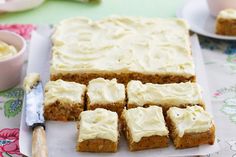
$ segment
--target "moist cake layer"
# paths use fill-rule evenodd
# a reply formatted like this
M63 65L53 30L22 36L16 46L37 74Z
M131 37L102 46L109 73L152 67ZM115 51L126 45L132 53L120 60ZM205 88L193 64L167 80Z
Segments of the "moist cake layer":
M171 107L172 106L176 106L186 104L203 104L202 100L201 91L199 85L195 83L188 82L184 83L160 84L155 84L149 83L143 84L142 82L138 81L130 81L127 86L128 104L132 104L138 106L142 106L147 104L152 105L163 105Z
M91 80L87 88L87 93L90 105L91 104L97 104L120 103L124 103L125 99L125 87L123 84L117 83L117 80L115 79L110 80L106 80L102 78L96 78L98 79Z
M45 105L49 105L58 101L62 104L74 104L78 103L83 104L83 97L85 93L86 87L85 85L80 84L73 82L67 82L62 80L58 80L56 81L50 81L46 84L45 89L45 98L44 103Z
M89 111L84 111L80 114L79 131L79 135L78 142L82 142L86 140L95 139L106 139L117 143L119 134L118 131L118 116L116 112L112 112L108 110L99 108L93 111L87 110Z
M124 111L123 115L127 124L128 127L131 133L132 139L134 142L138 142L144 137L148 137L156 135L163 136L168 136L168 130L165 124L165 122L162 111L162 108L157 106L151 106L147 108L138 107L133 109L125 110Z
M167 112L168 117L169 117L174 124L175 127L177 132L178 136L181 137L186 133L199 133L208 131L212 126L213 125L212 121L212 116L207 113L202 107L196 106L193 106L189 107L185 108L187 109L183 109L175 107L170 108Z
M72 74L66 73L68 74L63 74L51 75L50 79L53 80L61 79L64 80L82 83L87 85L90 80L100 77L107 79L111 79L116 78L117 80L117 82L127 85L129 81L134 80L139 80L143 82L144 83L150 83L150 82L154 83L165 84L169 83L173 83L190 82L188 81L194 82L196 81L196 77L195 76L187 77L179 75L175 75L165 74L161 75L157 74L152 74L146 75L139 73L115 73L109 72L111 73L103 73L105 74L97 73L82 73Z
M188 78L194 76L194 67L190 49L188 27L184 21L179 19L158 19L131 17L111 17L95 21L85 18L74 18L62 21L56 28L52 38L53 42L52 54L53 54L51 66L51 76L84 73L100 74L113 73L117 74L126 73L132 73L157 75L173 75L184 76Z

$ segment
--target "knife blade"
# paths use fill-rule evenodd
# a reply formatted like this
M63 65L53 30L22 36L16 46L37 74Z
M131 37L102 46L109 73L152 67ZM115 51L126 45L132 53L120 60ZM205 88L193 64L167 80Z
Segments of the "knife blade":
M26 122L28 126L33 127L35 123L36 124L42 124L44 123L43 110L43 90L42 83L40 82L38 82L36 86L35 84L30 91L26 93Z
M35 73L31 73L26 76L24 82L25 94L26 108L25 106L26 114L26 124L30 127L31 127L33 131L32 140L32 156L35 157L46 157L48 156L48 152L46 142L46 137L44 121L45 121L43 115L43 98L44 100L42 81L41 83L39 74Z

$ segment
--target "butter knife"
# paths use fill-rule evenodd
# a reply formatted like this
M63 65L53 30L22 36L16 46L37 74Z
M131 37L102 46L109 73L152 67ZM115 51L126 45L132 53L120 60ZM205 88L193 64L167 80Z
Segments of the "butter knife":
M39 74L35 73L30 73L25 77L24 82L25 95L26 105L26 124L30 127L31 127L33 132L32 137L32 157L46 157L48 156L48 152L46 142L46 137L44 120L43 113L43 97L44 99L42 81L41 83Z

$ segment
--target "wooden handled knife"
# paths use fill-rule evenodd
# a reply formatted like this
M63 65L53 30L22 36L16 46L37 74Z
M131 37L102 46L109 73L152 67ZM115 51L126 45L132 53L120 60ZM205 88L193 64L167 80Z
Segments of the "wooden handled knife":
M43 113L43 98L44 100L42 81L41 83L39 74L35 73L31 73L26 76L24 82L25 93L26 107L26 124L30 127L31 127L33 131L32 138L32 157L46 157L48 156L48 152L46 142L46 137L44 120Z

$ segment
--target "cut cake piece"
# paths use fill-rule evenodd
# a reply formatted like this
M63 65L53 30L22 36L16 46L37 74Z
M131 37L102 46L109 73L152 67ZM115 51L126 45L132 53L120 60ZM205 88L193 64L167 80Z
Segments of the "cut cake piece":
M202 107L198 106L192 106L185 109L183 109L175 107L170 108L167 112L167 123L170 133L171 138L173 141L176 148L179 149L185 148L196 147L203 144L208 144L213 145L215 140L215 128L211 115L205 111Z
M86 86L78 83L72 82L67 82L62 80L59 80L55 81L50 81L46 84L45 88L44 109L44 115L46 120L70 121L78 120L79 118L80 113L84 110L85 96Z
M130 108L139 107L137 106L145 107L149 106L154 105L162 107L164 114L165 114L167 110L171 107L179 107L184 108L188 106L198 105L203 107L204 109L205 107L204 103L202 99L201 90L198 84L190 82L182 83L160 84L155 84L149 83L143 84L142 82L133 80L128 83L127 88L127 94L128 100L127 107Z
M216 34L224 35L235 36L236 36L236 9L224 9L226 10L222 10L217 17L216 22Z
M99 108L98 108L94 110L83 111L80 115L80 119L78 123L78 136L76 150L82 152L116 152L118 148L119 139L118 120L118 116L116 112L113 112L105 109Z
M121 117L122 120L123 130L127 140L130 152L131 151L135 151L147 149L167 147L169 138L168 137L168 130L165 123L164 117L162 112L162 108L157 106L151 106L147 108L145 108L139 107L127 110L124 110Z
M115 79L110 80L106 80L102 78L98 78L90 81L87 88L87 109L89 110L93 110L97 108L104 108L118 113L119 116L123 110L125 106L126 95L125 92L125 87L123 84L117 83L117 80Z

